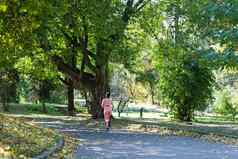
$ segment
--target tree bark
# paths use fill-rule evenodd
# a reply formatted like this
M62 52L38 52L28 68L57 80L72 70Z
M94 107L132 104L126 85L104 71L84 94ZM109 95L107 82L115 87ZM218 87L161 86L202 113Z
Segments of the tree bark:
M47 113L47 108L45 104L47 101L48 100L50 99L50 95L51 85L52 84L50 80L44 79L46 80L41 80L40 83L40 88L38 93L40 102L42 103L42 111L45 113Z
M154 90L153 85L150 81L149 83L151 95L151 98L152 104L155 104L155 102L154 98L155 94Z
M42 109L43 113L47 113L47 109L46 106L45 101L42 101Z
M105 41L104 43L103 39L99 39L96 45L96 82L95 93L92 93L93 97L93 106L91 110L91 111L93 118L102 118L103 116L103 110L101 107L101 102L103 98L104 98L107 91L109 91L108 74L109 52L110 53L107 49L106 51Z
M66 77L68 80L67 84L68 83L67 87L68 91L68 114L72 116L73 116L75 112L74 95L74 84L73 80L67 77ZM73 42L71 49L69 45L69 49L68 57L67 58L67 62L71 68L76 69L76 57L77 51L74 45L74 44ZM71 43L68 44L70 45Z
M74 89L73 82L70 78L69 80L69 85L67 86L68 92L67 91L68 95L68 112L70 116L73 116L75 111L74 100Z
M4 93L2 99L3 111L8 112L9 111L9 107L8 102L7 93Z

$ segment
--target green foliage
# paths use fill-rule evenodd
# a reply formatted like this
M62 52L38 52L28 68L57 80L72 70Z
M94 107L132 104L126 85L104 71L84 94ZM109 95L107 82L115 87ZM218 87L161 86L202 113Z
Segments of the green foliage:
M237 104L232 103L231 96L230 96L228 91L226 90L222 90L224 91L220 91L218 94L216 102L214 104L214 111L219 114L224 115L231 115L234 120L235 118L235 117L238 113Z
M137 73L137 76L136 81L142 82L143 84L149 88L149 90L152 100L152 104L155 104L156 103L154 98L156 94L159 94L156 91L157 84L159 83L159 76L156 70L154 69L149 69L142 72Z
M153 39L151 41L156 42L152 46L156 58L155 61L157 64L160 77L159 86L159 93L162 97L163 102L170 108L176 118L183 120L192 120L194 110L204 110L212 100L212 90L215 83L214 77L212 70L226 67L233 68L237 68L237 46L234 37L237 35L230 36L222 33L235 33L227 30L234 30L236 22L235 20L234 14L237 10L237 2L228 0L223 2L205 0L203 1L176 0L172 1L161 1L152 5L148 5L141 16L140 23L145 32ZM224 13L229 17L225 19ZM221 32L224 36L220 36Z
M160 63L158 67L160 74L159 90L163 98L163 102L168 106L173 113L175 118L182 120L188 121L192 120L194 111L197 110L204 110L212 100L212 94L214 82L214 76L211 70L202 63L199 58L194 57L194 54L186 54L182 55L181 54L179 59L172 61L165 61ZM178 49L174 49L170 50L171 55L172 54L178 53Z
M207 0L198 1L192 0L163 0L159 1L141 0L128 0L124 1L118 0L107 0L103 1L93 0L68 1L44 0L39 1L1 0L0 5L0 70L15 69L32 81L21 83L23 97L30 93L29 89L33 88L41 102L64 100L62 96L63 91L52 98L51 94L60 86L58 78L67 80L69 75L83 73L90 73L90 79L96 79L97 83L96 89L106 88L108 65L111 61L115 65L122 64L130 73L143 72L138 79L145 85L149 85L152 96L156 93L163 97L163 101L170 107L176 117L182 120L191 120L194 110L204 110L210 101L214 78L211 70L228 67L236 69L238 65L237 50L238 35L237 22L237 14L238 2L234 0L215 1ZM58 71L50 60L53 55L57 55L72 68L65 71L61 70L67 68L62 62ZM126 78L128 91L133 95L137 93L134 74ZM1 79L2 92L6 92L12 80L4 75ZM143 58L145 54L151 54L153 68L144 68ZM79 79L74 77L73 86L85 91L84 84L79 83ZM153 70L156 64L160 75L159 89L154 91L158 82L157 72ZM98 95L90 99L100 99L99 92L106 91L101 89L96 91ZM94 94L95 90L91 88L87 93ZM59 70L66 74L59 74Z
M27 105L27 109L28 113L45 113L43 109L42 110L42 105L40 104L30 104L32 105ZM62 113L58 111L58 109L52 105L46 104L47 114L54 115L62 115Z
M61 85L57 85L57 87L52 89L50 93L50 99L47 101L50 103L65 104L66 104L66 102L67 100L65 87Z
M87 107L83 106L85 107L79 106L76 107L76 112L81 113L88 113L88 111Z
M237 53L237 42L238 38L237 29L237 14L238 2L233 0L215 1L205 0L197 2L194 1L189 4L189 12L188 17L190 21L196 29L198 40L199 38L198 44L203 43L203 47L200 47L199 53L200 51L209 62L210 66L208 67L213 67L213 69L224 68L231 68L236 69L238 60Z

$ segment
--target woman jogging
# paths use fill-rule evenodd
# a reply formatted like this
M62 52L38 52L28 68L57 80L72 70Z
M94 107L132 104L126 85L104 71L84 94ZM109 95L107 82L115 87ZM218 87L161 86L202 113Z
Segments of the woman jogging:
M105 99L104 97L101 104L101 106L104 110L104 117L106 129L109 130L111 117L112 113L112 100L110 98L110 93L108 92Z

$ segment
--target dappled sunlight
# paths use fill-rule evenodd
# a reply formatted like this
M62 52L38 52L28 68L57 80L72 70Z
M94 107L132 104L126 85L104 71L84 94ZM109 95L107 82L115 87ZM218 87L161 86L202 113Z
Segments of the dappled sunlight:
M155 135L147 134L135 134L115 132L111 132L107 133L103 132L91 132L81 131L78 133L82 135L79 136L87 141L82 143L82 145L78 148L77 153L81 156L87 155L92 158L98 158L102 157L107 159L120 157L121 158L170 158L179 158L188 159L192 158L207 159L215 159L227 157L231 159L235 159L238 154L238 149L228 146L221 144L211 144L207 142L196 140L190 137L177 137L173 136L169 137L163 137Z
M7 152L7 153L11 154L14 159L19 157L20 154L21 158L28 158L36 155L55 144L61 136L54 131L50 129L42 128L35 124L29 124L24 120L7 116L3 115L5 116L1 116L1 122L3 122L3 124L0 130L1 130L0 137L0 148L4 148L0 150L4 152L3 153ZM1 157L1 152L0 154L0 159Z
M58 124L56 125L61 124L67 125L68 124L61 122L63 121L34 121L34 123L39 124L52 124L50 125L55 124L53 125Z
M142 124L129 124L126 128L130 130L140 130L142 126Z
M183 136L190 135L182 131L177 133L169 129L164 128L159 125L145 125L152 122L143 120L137 121L121 119L114 119L112 123L112 130L106 132L104 128L104 120L92 120L88 118L82 118L79 120L75 120L75 117L67 117L69 116L51 118L51 117L44 116L43 118L28 118L30 123L47 127L59 130L59 131L80 139L80 144L76 153L76 155L94 158L101 158L105 159L118 158L145 158L145 156L149 158L156 159L156 158L167 159L181 158L186 159L195 158L199 156L199 159L207 159L206 156L212 156L208 159L220 159L214 157L221 156L231 156L230 159L236 159L232 156L238 155L237 147L230 146L226 146L222 144L214 144L208 143L209 139L219 137L208 136L200 139L196 139L189 137L177 137L172 135L179 135ZM192 127L200 127L200 124L196 125L196 124L189 125L175 121L165 122L167 121L161 121L157 124L161 124L164 126L170 126L175 124L179 127L183 126ZM212 129L217 125L212 125ZM219 138L219 141L224 139Z
M9 151L9 147L2 147L1 142L0 145L0 158L8 159L12 158L11 152Z

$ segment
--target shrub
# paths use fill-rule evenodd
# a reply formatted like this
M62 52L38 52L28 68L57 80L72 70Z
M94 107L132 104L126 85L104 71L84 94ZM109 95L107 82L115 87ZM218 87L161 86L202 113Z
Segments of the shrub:
M163 63L159 66L160 76L159 88L162 95L163 103L168 106L172 113L175 118L184 121L191 121L194 115L194 111L199 110L205 110L207 106L211 103L212 99L212 95L214 82L214 76L211 70L198 58L192 54L184 54L181 58L175 61Z
M76 112L81 113L87 113L88 111L86 106L82 107L83 106L77 106L76 108Z
M219 114L229 116L227 115L231 115L233 120L234 118L235 120L235 116L238 114L237 105L232 103L231 101L231 97L228 92L228 91L224 90L226 91L223 91L219 92L217 99L214 105L214 111Z

